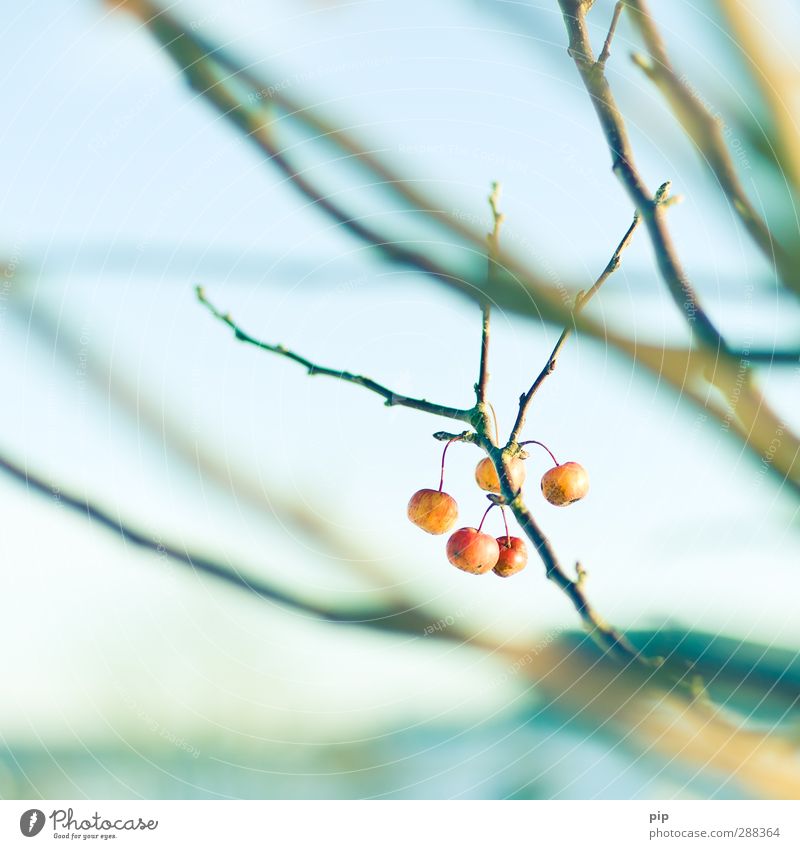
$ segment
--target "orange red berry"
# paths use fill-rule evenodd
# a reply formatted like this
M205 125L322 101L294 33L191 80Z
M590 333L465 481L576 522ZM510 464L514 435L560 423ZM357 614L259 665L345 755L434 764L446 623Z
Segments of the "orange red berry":
M553 467L544 474L541 480L541 488L544 496L549 503L558 506L566 506L585 497L589 489L589 480L588 473L579 463L571 461Z
M448 540L446 549L448 560L456 567L471 574L483 574L489 571L497 564L500 554L500 550L496 539L475 528L465 527L454 532Z

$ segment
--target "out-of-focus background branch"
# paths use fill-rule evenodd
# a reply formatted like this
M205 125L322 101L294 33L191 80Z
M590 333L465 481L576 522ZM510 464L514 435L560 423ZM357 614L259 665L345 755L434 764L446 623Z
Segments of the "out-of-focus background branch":
M685 201L665 212L675 246L702 303L726 338L731 357L691 342L683 316L661 284L644 238L582 315L572 316L574 296L597 276L633 211L608 168L606 148L569 56L557 4L473 6L455 1L441 7L365 6L228 5L127 3L131 16L83 2L6 21L7 42L16 52L4 73L9 107L2 138L10 168L4 189L0 337L5 363L3 453L16 470L38 469L43 485L37 498L7 476L0 483L3 622L8 697L0 710L0 795L5 796L749 796L797 797L797 592L799 317L792 282L798 232L792 142L797 113L796 10L738 1L704 13L688 4L652 4L654 22L622 12L605 70L648 186L668 180ZM406 531L403 507L412 490L435 482L440 445L429 438L435 422L299 376L290 363L266 362L217 331L192 301L197 282L212 286L255 333L327 361L383 376L396 391L458 407L471 402L482 297L493 303L492 385L505 427L565 325L578 331L532 406L525 432L591 469L593 493L570 511L536 510L566 560L588 557L592 597L642 650L703 684L694 700L645 672L624 671L572 631L574 613L533 567L509 583L455 574L437 542ZM271 606L184 568L187 561L248 565L246 580L305 608ZM496 178L504 184L503 269L486 289L486 187ZM676 81L720 131L687 140L658 92ZM467 525L482 507L471 481L474 452L455 446L447 474ZM314 621L362 610L406 611L401 634ZM135 526L151 553L125 546L66 504L91 504L113 526ZM602 47L615 4L596 0L586 20L595 53ZM751 240L754 213L790 257L771 263ZM710 171L709 141L748 200L751 215ZM649 55L647 80L629 54Z

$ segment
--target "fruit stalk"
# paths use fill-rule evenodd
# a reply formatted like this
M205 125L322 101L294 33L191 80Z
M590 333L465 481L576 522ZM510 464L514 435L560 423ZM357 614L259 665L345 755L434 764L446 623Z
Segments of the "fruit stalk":
M556 466L560 465L554 455L552 451L543 443L537 440L526 440L525 442L519 443L520 447L531 444L535 444L543 448L550 456Z

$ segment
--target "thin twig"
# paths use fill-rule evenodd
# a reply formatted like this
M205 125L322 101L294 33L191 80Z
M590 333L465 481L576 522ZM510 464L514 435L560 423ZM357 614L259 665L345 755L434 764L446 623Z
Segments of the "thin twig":
M585 0L559 0L569 39L569 54L573 59L600 121L612 158L612 166L644 220L654 249L660 273L674 300L695 335L714 351L727 352L727 344L700 304L698 298L679 261L666 225L664 206L655 202L636 166L625 123L612 94L602 66L595 61L587 29L585 16L587 5Z
M304 367L309 376L320 375L330 377L361 386L383 397L387 406L402 406L445 417L470 422L474 412L470 409L459 409L401 395L369 378L346 371L322 366L280 345L269 344L254 337L242 330L229 314L220 312L206 297L202 287L198 286L196 292L198 301L206 307L213 316L231 328L237 340L286 358Z
M533 398L546 378L555 370L559 354L565 343L574 331L574 324L563 329L546 363L527 392L520 397L519 411L510 436L510 443L516 442L524 426L527 413ZM619 267L621 260L621 255L630 242L641 218L637 211L628 229L616 248L605 268L589 290L576 296L573 314L577 315L595 295L603 284L614 272Z
M785 285L800 295L800 276L798 265L778 242L747 196L725 142L723 131L718 118L712 114L684 79L678 76L672 65L663 40L656 26L646 0L625 0L632 21L644 39L650 58L650 63L635 54L634 60L665 97L674 114L712 172L754 242L774 266Z
M499 232L505 216L499 211L498 205L501 185L494 181L488 200L492 215L492 229L487 235L487 288L491 291L498 259L499 247ZM489 376L488 367L488 358L490 338L491 303L489 295L484 300L482 306L482 325L481 348L479 377L476 387L476 396L478 405L485 403Z

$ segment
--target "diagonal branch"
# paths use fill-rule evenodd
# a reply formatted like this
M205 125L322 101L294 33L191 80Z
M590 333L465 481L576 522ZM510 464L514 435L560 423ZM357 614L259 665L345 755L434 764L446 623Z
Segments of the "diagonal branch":
M545 365L534 381L529 390L521 396L518 414L509 439L510 444L516 442L524 425L527 413L533 398L544 381L555 370L560 352L567 340L571 336L575 325L564 328ZM584 293L579 293L575 300L573 315L577 316L600 289L603 284L617 269L621 262L621 255L630 242L641 219L637 211L632 222L603 271L589 290Z
M67 492L0 455L0 471L36 494L50 498L54 503L66 507L112 533L125 542L190 568L195 572L211 577L261 600L270 601L329 622L366 626L388 631L419 633L429 622L414 609L384 608L354 612L340 611L293 596L258 578L249 577L239 568L226 565L205 555L193 552L173 544L165 544L108 512L84 497Z
M698 298L679 261L666 224L664 206L656 203L637 168L625 123L610 89L603 66L595 61L586 23L587 0L559 0L569 40L568 52L574 61L603 129L612 158L612 168L622 182L635 206L642 216L649 233L660 273L676 304L681 310L694 334L715 351L728 352L725 341L700 304Z
M513 513L523 531L534 546L545 567L546 577L566 595L581 618L587 632L600 647L623 661L657 667L658 662L641 655L621 633L602 619L589 601L584 589L586 574L580 566L576 571L576 578L571 578L560 564L552 545L523 500L522 490L517 491L511 479L507 454L504 450L494 446L487 439L480 439L480 443L490 456L498 474L503 499Z
M436 262L431 258L396 241L360 220L319 189L292 165L274 140L271 123L276 114L256 96L254 102L243 103L242 92L232 89L233 76L253 87L259 81L217 47L208 43L157 6L144 0L137 0L138 16L178 66L196 92L210 102L223 118L235 126L249 142L255 145L309 203L325 213L345 230L383 254L386 259L408 266L473 299L482 299L488 296L486 281L475 269L461 269ZM568 319L560 295L551 291L542 278L503 255L502 270L495 266L496 277L491 299L514 312L564 324ZM792 350L766 350L748 350L749 361L773 364L795 364L800 353ZM581 319L577 326L608 344L614 342L604 328ZM379 167L348 135L345 148L371 168ZM447 224L477 248L479 240L459 226L455 218ZM312 111L294 109L304 122L317 127ZM434 207L431 202L418 197L417 208L430 212ZM341 130L326 130L328 137L339 139ZM394 175L389 182L396 188L405 182ZM230 76L221 75L218 62L227 69ZM255 96L265 87L260 88L249 93ZM281 102L278 94L271 94L273 99ZM380 169L374 173L383 180ZM404 184L403 192L410 189Z
M444 417L470 422L473 416L473 410L455 408L433 403L423 399L415 399L400 394L369 378L346 371L322 366L280 345L273 345L257 339L240 328L229 314L222 313L208 301L202 288L198 286L196 292L198 300L210 311L213 316L231 328L237 340L286 358L304 367L309 376L320 375L330 377L361 386L383 397L387 407L401 406Z
M800 275L797 264L777 241L749 199L740 181L726 144L719 120L710 112L683 78L679 78L672 65L663 40L656 26L646 0L625 0L632 21L644 39L650 58L650 62L635 54L634 60L664 96L677 119L702 156L754 242L776 269L781 279L787 287L800 295Z
M273 138L275 110L249 108L241 102L246 90L241 84L231 85L224 71L181 27L163 28L164 16L144 21L177 63L192 86L269 158L304 196L350 232L394 260L411 265L443 283L479 299L487 297L487 281L474 272L466 276L398 243L351 215L292 166ZM572 11L577 33L570 32L571 51L580 72L598 81L599 99L587 82L611 146L615 168L634 197L634 202L648 228L664 279L699 340L710 344L711 351L704 344L688 352L696 361L720 365L719 351L727 352L726 344L702 309L677 260L664 221L664 207L652 197L633 166L625 128L602 73L593 62L583 14L590 3L561 0L566 19ZM534 310L563 325L571 321L639 361L637 342L609 332L585 316L570 315L553 291L540 278L504 259L504 275L498 275L497 300L505 306L530 315ZM580 572L574 581L559 565L549 543L521 501L516 502L517 515L546 566L547 575L567 594L595 638L607 648L629 657L635 657L618 633L603 622L585 601ZM496 467L506 462L502 450L491 441L488 415L482 405L472 410L456 410L454 418L469 422L476 430L472 440L488 450ZM279 354L288 354L278 346L267 345L240 331L228 316L223 316L208 305L217 318L228 323L240 340ZM393 392L367 379L330 369L323 372L340 379L346 374L368 388L397 403ZM442 415L454 410L423 402L416 408ZM507 472L498 469L506 500L512 496ZM308 369L316 368L313 363L298 355L290 357ZM661 369L646 361L647 368L660 376ZM727 369L731 364L731 358L726 356L720 362ZM683 387L683 382L670 379L672 386ZM139 6L154 8L142 0Z

